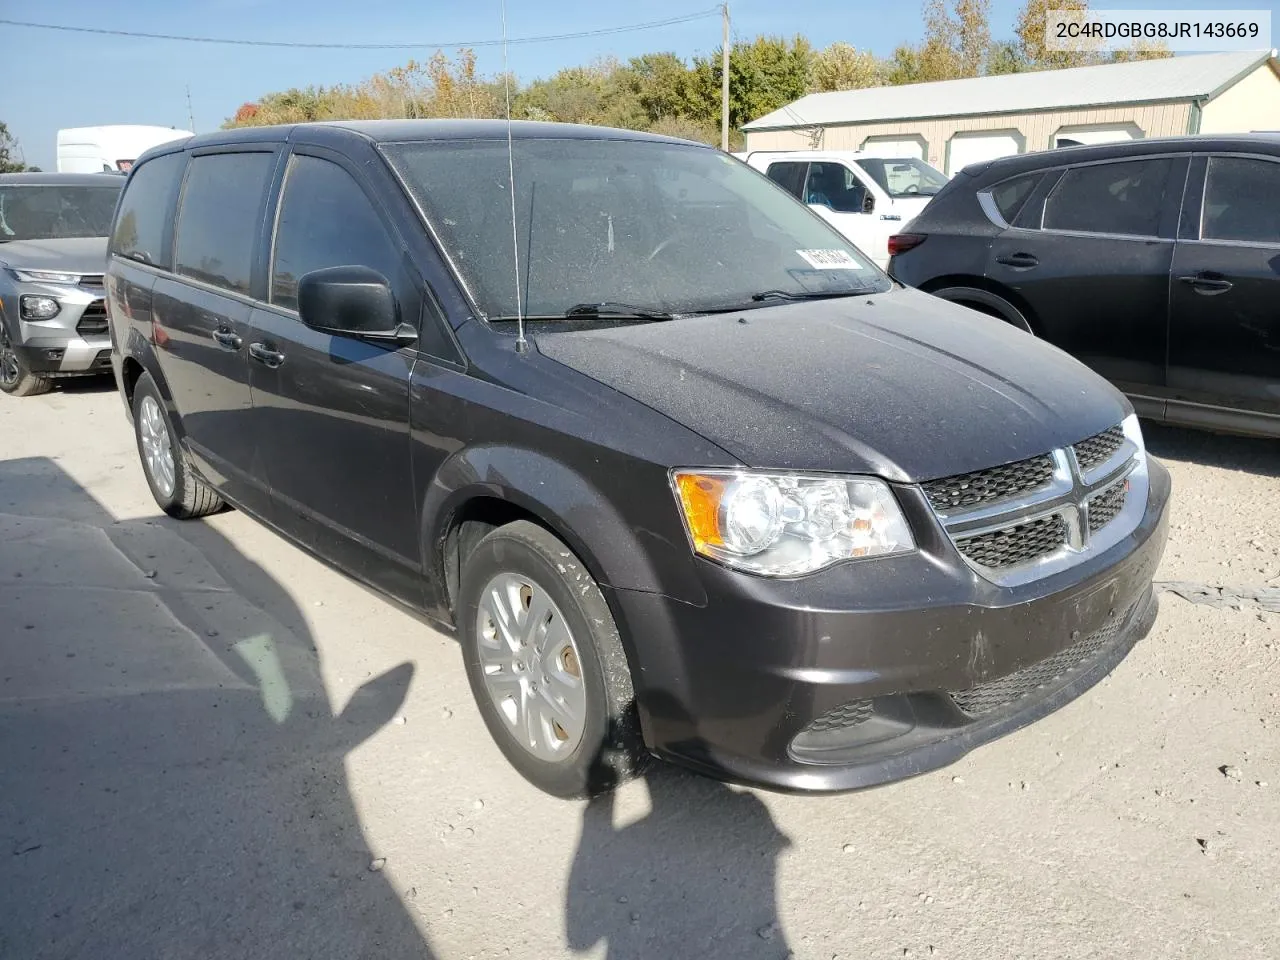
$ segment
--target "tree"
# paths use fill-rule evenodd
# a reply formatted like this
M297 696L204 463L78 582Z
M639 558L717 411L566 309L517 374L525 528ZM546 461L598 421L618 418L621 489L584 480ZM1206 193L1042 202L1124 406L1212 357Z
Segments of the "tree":
M749 43L735 45L730 60L730 128L737 128L746 122L778 109L804 96L807 92L812 48L805 38L798 36L789 42L786 38L761 36ZM718 48L711 56L695 58L691 79L691 116L700 121L719 124L721 111L721 53Z
M857 89L882 85L885 81L887 73L885 66L875 55L867 51L859 51L850 44L838 41L811 56L809 87L811 92L822 92Z
M959 63L960 75L964 77L976 77L984 72L992 43L989 21L989 0L956 0L954 9L956 26L955 48Z
M1017 43L1010 41L994 42L988 52L986 74L991 75L999 75L1023 72L1029 69L1028 65L1023 59L1020 47Z
M921 82L925 79L920 48L908 45L900 45L895 50L886 67L886 83L890 85L901 85Z
M0 121L0 173L31 172L38 172L38 168L30 167L21 160L15 158L15 154L21 157L21 150L17 141L8 130L6 123Z
M1083 49L1067 51L1048 50L1046 39L1050 11L1073 11L1072 19L1084 23L1089 8L1087 0L1028 0L1017 16L1015 31L1020 59L1031 69L1058 69L1137 60L1158 59L1173 55L1164 44L1136 45L1128 49L1107 53L1098 49ZM1100 40L1095 46L1101 46Z
M927 82L979 76L984 72L992 44L988 14L990 0L954 0L954 6L949 9L944 0L926 0L923 12L925 31L924 39L918 46L902 45L896 49L887 71L889 83Z

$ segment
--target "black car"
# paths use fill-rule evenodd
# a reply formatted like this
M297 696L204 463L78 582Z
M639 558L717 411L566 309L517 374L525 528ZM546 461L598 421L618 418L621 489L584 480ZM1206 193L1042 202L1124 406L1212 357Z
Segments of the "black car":
M1280 431L1280 248L1280 136L1269 134L1144 140L1063 149L976 164L961 170L891 245L890 273L901 282L1008 321L1066 350L1123 389L1143 417L1180 425L1275 437Z
M153 495L169 515L195 518L230 503L457 635L478 707L503 753L535 785L565 797L607 789L653 753L722 778L794 791L837 791L923 773L1057 708L1096 682L1149 630L1156 610L1151 581L1165 542L1169 474L1147 455L1130 403L1080 363L1006 326L893 283L824 222L762 175L711 147L624 131L542 124L504 122L391 121L260 128L208 135L151 150L132 170L116 216L107 276L116 373Z

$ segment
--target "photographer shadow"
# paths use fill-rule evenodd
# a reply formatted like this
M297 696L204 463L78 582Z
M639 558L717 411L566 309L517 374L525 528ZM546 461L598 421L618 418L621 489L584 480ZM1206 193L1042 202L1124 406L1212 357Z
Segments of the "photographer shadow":
M308 624L287 591L208 523L189 541L185 526L167 518L116 521L51 459L0 460L0 804L6 849L0 853L0 957L41 958L428 958L432 952L390 880L392 869L367 842L346 773L345 757L398 715L413 675L407 662L365 683L342 705L331 705ZM253 582L268 604L253 601L236 585Z
M791 843L777 827L764 803L753 793L683 771L664 763L651 763L643 779L649 798L649 811L640 818L620 825L616 821L623 802L613 791L591 799L584 810L581 835L569 877L565 915L567 946L577 951L591 950L604 941L608 960L670 960L677 957L778 960L790 954L779 918L776 879L778 857ZM632 788L625 788L624 799L632 800Z

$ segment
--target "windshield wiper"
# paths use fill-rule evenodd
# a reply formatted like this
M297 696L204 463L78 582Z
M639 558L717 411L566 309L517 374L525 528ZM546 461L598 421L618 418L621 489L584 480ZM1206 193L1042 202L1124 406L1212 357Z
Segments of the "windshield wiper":
M612 301L576 304L565 311L564 316L568 318L577 317L618 317L660 320L671 320L675 318L672 313L622 302Z
M864 288L855 290L792 292L774 289L753 294L750 299L755 302L762 302L772 300L782 300L789 301L826 299L865 295L869 291Z

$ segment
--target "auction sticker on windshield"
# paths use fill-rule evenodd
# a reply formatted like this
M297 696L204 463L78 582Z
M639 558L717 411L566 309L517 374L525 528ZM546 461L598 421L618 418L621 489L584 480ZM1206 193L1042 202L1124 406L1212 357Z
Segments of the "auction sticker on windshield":
M858 270L862 267L847 251L839 249L811 249L795 251L813 267L819 269L845 269Z

